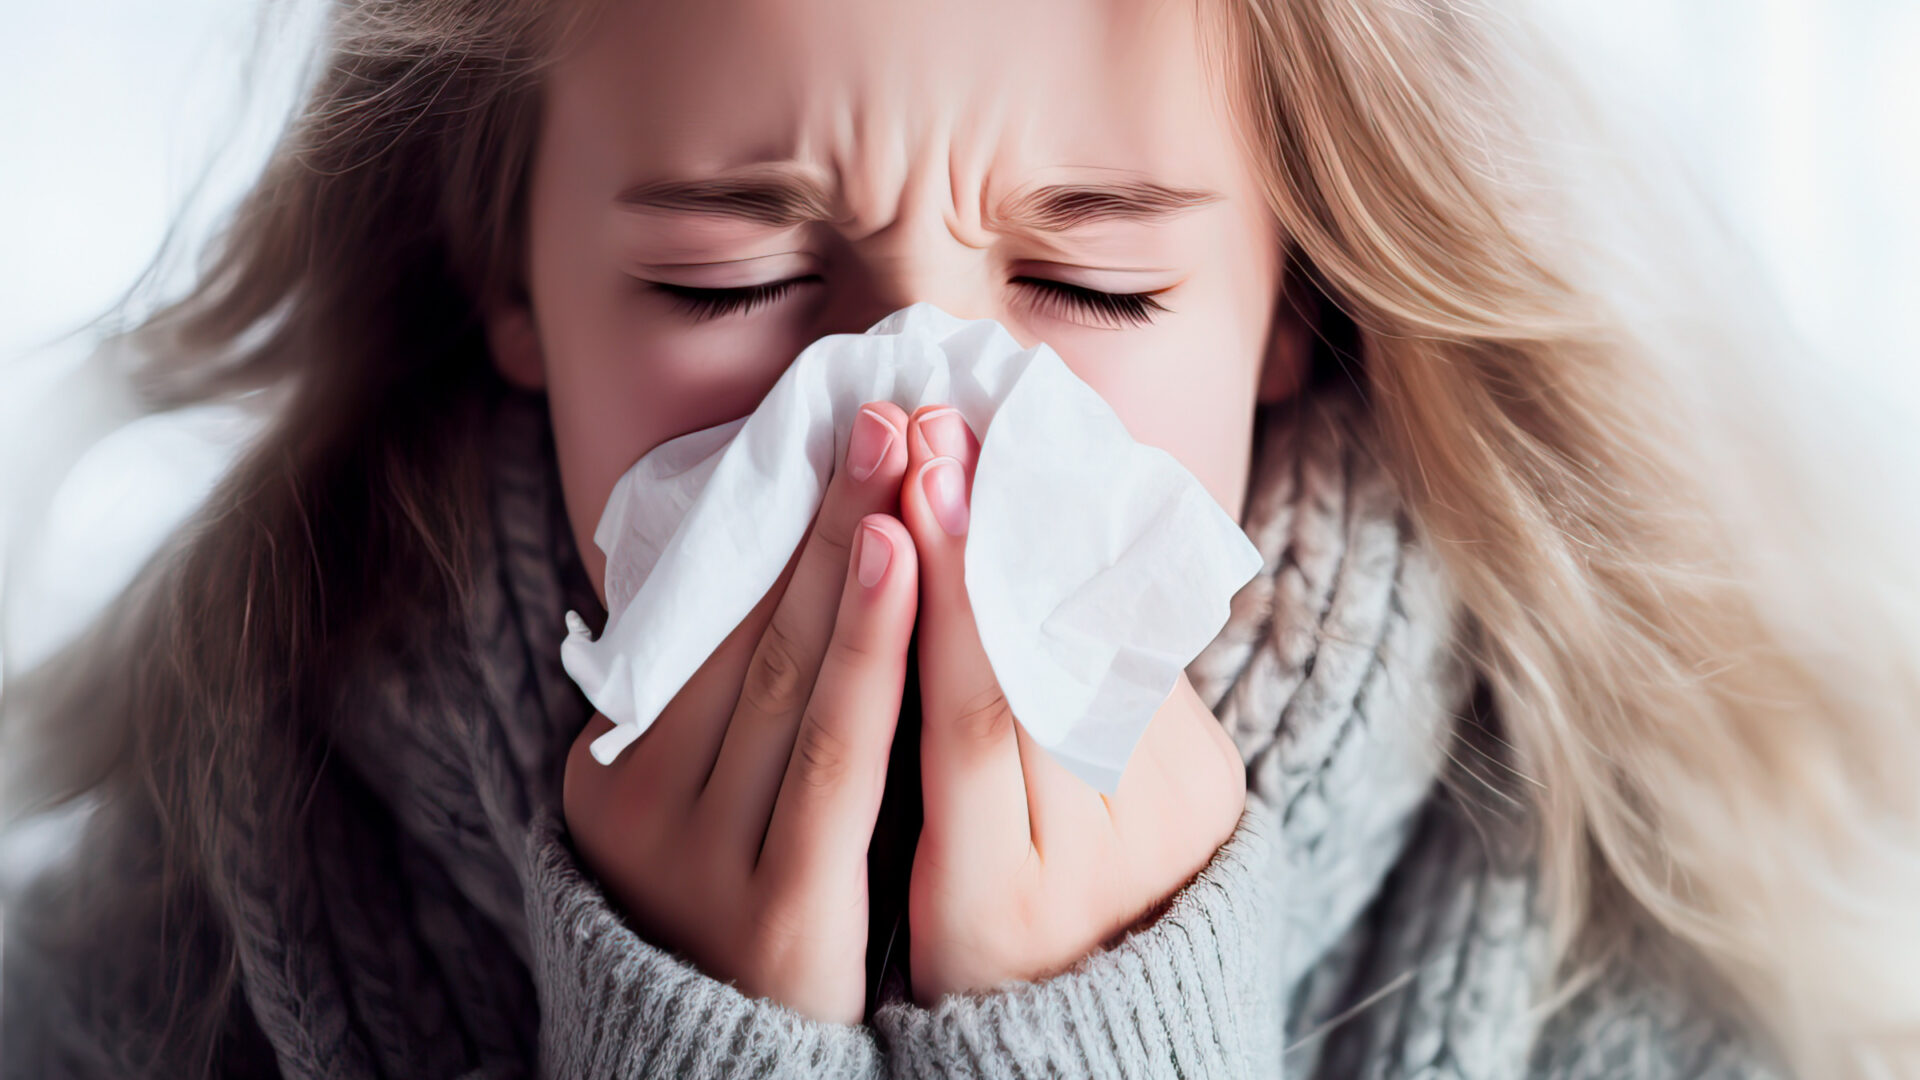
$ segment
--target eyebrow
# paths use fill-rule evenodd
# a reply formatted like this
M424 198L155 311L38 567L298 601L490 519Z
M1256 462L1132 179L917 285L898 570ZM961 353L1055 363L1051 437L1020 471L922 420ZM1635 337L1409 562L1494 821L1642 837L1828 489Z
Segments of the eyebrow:
M649 181L626 188L616 198L616 204L637 210L721 215L781 228L836 219L826 190L809 177L785 171L731 178ZM1176 187L1146 180L1131 180L1112 183L1046 185L1017 195L1005 203L990 223L998 226L1042 232L1064 232L1093 224L1114 221L1155 222L1223 198L1218 192Z
M1103 184L1064 184L1043 186L1017 196L1003 206L995 220L1016 227L1042 232L1063 232L1091 224L1113 221L1155 222L1223 198L1216 192L1174 187L1150 181L1140 180Z
M638 210L709 214L739 218L767 225L786 227L834 218L831 203L822 187L807 177L781 172L730 178L651 181L630 186L616 197L616 204Z

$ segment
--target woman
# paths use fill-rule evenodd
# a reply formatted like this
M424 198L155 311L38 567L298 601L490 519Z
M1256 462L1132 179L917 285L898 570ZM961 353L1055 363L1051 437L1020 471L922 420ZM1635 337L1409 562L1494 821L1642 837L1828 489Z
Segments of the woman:
M418 3L341 3L324 75L194 292L138 329L139 383L156 409L271 387L279 411L218 494L88 639L8 696L21 807L97 798L87 841L9 920L8 1075L866 1074L1325 1075L1833 1075L1910 1066L1919 1014L1912 569L1855 491L1817 478L1778 344L1732 313L1739 282L1658 246L1711 231L1641 201L1648 180L1624 161L1574 153L1603 129L1520 22L1473 6L1334 1L1076 9L594 5ZM800 709L771 709L775 775L740 789L749 846L801 868L770 887L687 823L698 793L658 794L679 757L646 738L606 771L576 749L602 729L556 666L561 613L600 601L590 522L614 474L667 435L744 413L800 345L920 298L993 318L1053 345L1145 441L1164 445L1243 521L1268 563L1177 692L1185 712L1110 816L1054 844L1046 805L1074 805L1021 754L1000 797L947 798L961 770L890 735L937 744L973 713L930 672L965 644L953 609L938 614L939 512L911 500L933 457L915 418L884 413L883 482L845 514L888 533L892 595L942 626L908 693L904 620L885 639L901 710L859 741L867 767L805 770ZM782 583L722 652L684 730L715 734L771 666L765 642L796 582L848 611L860 550ZM1025 817L1036 862L940 858L995 813ZM1020 234L1003 195L1073 169L1151 174L1129 188L1075 181ZM779 804L798 778L845 799L829 824L782 830ZM881 759L926 813L849 784ZM808 688L825 684L818 630L787 664ZM772 160L789 182L739 184L736 166ZM1131 214L1136 231L1086 239L1077 228ZM1227 735L1237 764L1196 773ZM1019 731L988 709L1003 749Z

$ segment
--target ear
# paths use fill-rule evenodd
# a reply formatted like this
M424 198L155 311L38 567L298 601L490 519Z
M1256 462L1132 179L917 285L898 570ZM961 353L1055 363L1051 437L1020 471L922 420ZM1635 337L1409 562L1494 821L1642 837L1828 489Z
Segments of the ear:
M530 305L524 298L498 303L488 310L485 317L485 332L495 368L507 382L522 389L541 390L545 388L545 360Z
M1321 316L1321 294L1304 273L1297 253L1288 258L1284 266L1282 287L1276 300L1266 353L1257 389L1257 401L1264 405L1286 401L1304 386L1309 374L1312 352Z

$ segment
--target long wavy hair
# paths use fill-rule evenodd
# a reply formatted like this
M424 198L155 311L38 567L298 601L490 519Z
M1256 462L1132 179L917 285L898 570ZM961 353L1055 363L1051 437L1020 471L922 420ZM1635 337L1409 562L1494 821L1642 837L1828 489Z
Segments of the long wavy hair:
M1877 1075L1920 1062L1920 601L1910 476L1765 300L1765 285L1708 204L1607 114L1524 14L1473 0L1207 0L1211 41L1285 237L1291 276L1313 284L1322 312L1360 331L1357 369L1377 412L1380 449L1469 612L1471 648L1528 795L1562 977L1635 925L1653 927L1695 955L1787 1058L1810 1076ZM294 844L331 689L380 629L463 603L479 487L471 463L473 406L496 388L479 314L496 301L522 297L523 194L538 129L542 72L592 7L509 0L337 0L319 74L260 177L216 238L190 292L109 339L94 358L150 412L251 396L269 401L270 420L205 505L148 564L122 601L69 651L5 685L6 821L86 799L99 852L141 850L160 862L149 893L93 896L69 912L76 935L108 918L166 927L177 953L162 1000L193 1002L159 1030L148 1056L173 1071L204 1068L238 993L231 949L209 964L234 886L218 853L240 803L251 828Z

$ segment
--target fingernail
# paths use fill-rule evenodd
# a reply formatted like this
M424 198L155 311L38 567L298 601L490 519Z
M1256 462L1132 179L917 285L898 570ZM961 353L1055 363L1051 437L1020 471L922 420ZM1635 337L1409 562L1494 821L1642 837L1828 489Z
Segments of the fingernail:
M884 417L864 407L858 414L852 428L847 453L847 463L855 481L864 481L874 473L885 458L897 433L892 424Z
M923 436L935 456L963 457L967 449L967 427L964 419L956 409L947 408L924 414L920 417L919 423Z
M964 485L964 476L960 463L952 457L939 457L928 463L922 470L922 485L933 514L943 530L950 536L961 536L967 531L969 514Z
M884 575L892 558L892 543L883 531L871 526L863 526L860 536L860 548L857 566L857 577L864 588L874 588Z

